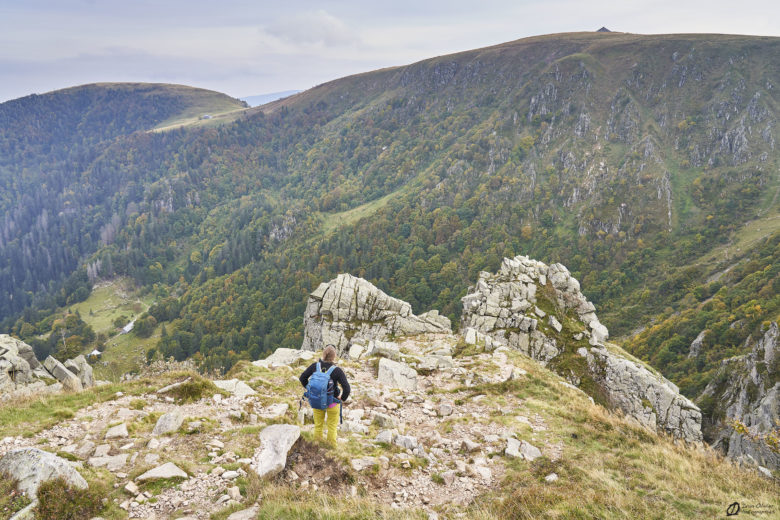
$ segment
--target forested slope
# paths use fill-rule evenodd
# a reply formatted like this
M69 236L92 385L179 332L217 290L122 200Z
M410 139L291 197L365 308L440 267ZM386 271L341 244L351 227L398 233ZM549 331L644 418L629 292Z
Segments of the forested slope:
M365 277L390 294L411 302L416 313L433 307L457 320L460 298L480 270L495 270L503 257L524 253L548 262L563 261L582 282L613 334L626 335L656 319L663 320L695 307L717 290L707 278L742 258L749 262L753 250L765 257L766 237L776 225L778 178L776 87L780 81L778 38L708 35L639 36L610 33L580 33L533 38L341 79L245 113L231 124L155 134L136 133L118 140L78 169L83 188L103 204L100 211L76 211L92 223L90 241L76 246L83 265L59 297L63 304L92 278L129 274L158 298L147 323L167 322L158 351L179 358L194 356L210 368L229 367L241 358L255 358L279 346L298 347L302 338L301 317L307 292L344 270ZM43 296L19 319L17 303L2 310L8 329L44 334L49 322L41 322L56 303L37 287L24 289ZM657 362L672 376L682 373L688 330ZM748 247L731 256L710 254L739 240L745 223L768 219ZM653 360L669 334L654 326L636 341L636 351ZM701 369L705 375L729 349L717 347ZM749 324L776 317L776 306L765 305ZM17 287L13 276L4 278L3 291ZM34 211L24 221L41 219Z

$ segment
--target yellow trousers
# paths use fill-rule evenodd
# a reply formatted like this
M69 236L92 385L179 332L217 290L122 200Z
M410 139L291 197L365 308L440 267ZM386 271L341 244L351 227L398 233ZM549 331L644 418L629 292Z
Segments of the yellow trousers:
M319 440L323 438L323 428L326 422L327 424L327 442L333 446L336 446L337 438L337 432L339 421L341 404L337 404L337 405L326 410L313 409L314 429L314 437Z

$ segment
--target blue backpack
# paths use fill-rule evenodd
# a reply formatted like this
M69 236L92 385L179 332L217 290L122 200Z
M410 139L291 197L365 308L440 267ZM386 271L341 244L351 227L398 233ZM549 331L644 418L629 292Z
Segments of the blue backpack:
M334 397L334 384L330 377L336 366L331 366L326 372L322 372L319 360L316 366L316 371L309 379L304 395L308 400L313 409L327 410L332 403L341 401Z

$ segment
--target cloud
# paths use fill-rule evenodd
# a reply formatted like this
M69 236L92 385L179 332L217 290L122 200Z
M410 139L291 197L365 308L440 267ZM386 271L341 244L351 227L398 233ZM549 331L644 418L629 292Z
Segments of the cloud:
M357 35L340 19L322 10L297 13L293 15L287 15L262 28L264 32L291 44L308 44L323 45L327 47L350 45L360 43Z

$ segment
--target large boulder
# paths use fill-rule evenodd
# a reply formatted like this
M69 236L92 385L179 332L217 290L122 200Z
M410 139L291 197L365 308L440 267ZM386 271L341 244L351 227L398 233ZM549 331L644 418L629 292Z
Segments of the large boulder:
M93 370L83 355L80 355L75 358L68 360L63 364L67 369L78 377L82 384L83 388L89 388L94 386Z
M505 258L497 274L481 272L477 283L462 300L463 308L461 327L466 336L466 342L475 342L478 334L489 337L493 347L503 345L516 349L554 370L576 386L595 387L581 384L588 381L598 389L591 395L607 406L619 409L649 428L661 430L690 442L701 442L701 413L693 403L683 396L673 384L614 345L607 347L608 329L597 319L595 307L581 292L579 283L562 264L548 265L524 256L518 256L512 259Z
M348 349L351 340L386 340L393 336L407 336L425 333L451 333L449 319L439 315L437 311L430 311L419 316L415 316L409 303L389 296L364 279L341 273L337 278L327 283L323 283L310 295L304 317L304 338L301 350L317 351L329 344L334 345L342 356Z
M408 391L413 391L417 389L417 372L409 366L401 362L397 362L386 358L381 358L378 367L378 381L387 385L390 387Z
M88 486L86 481L73 467L69 462L51 453L34 448L25 448L8 452L0 461L0 472L18 480L18 490L24 493L35 501L39 487L42 483L62 477L69 486L86 490Z
M179 409L175 409L170 412L163 414L158 420L152 432L153 436L163 435L177 431L181 426L184 420L184 416Z
M780 471L780 454L772 446L769 437L777 435L777 429L780 424L780 375L777 362L780 355L778 344L780 333L777 322L772 322L757 342L748 337L743 348L752 350L747 354L724 360L710 383L696 401L707 411L707 425L705 436L714 446L732 459Z
M79 377L69 370L60 362L51 356L48 356L44 361L43 365L50 374L61 383L66 391L83 391L83 386Z
M284 469L286 462L288 453L300 436L300 429L298 426L286 424L274 424L263 429L260 434L261 447L257 448L253 457L251 465L252 469L261 477L268 476L273 476L279 473Z

